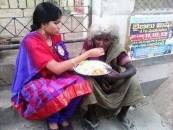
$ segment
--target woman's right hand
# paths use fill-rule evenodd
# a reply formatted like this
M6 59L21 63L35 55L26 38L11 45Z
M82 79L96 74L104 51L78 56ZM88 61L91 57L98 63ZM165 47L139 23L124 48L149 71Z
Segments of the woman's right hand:
M85 52L88 53L88 57L99 57L104 55L105 53L103 48L95 48L91 49Z

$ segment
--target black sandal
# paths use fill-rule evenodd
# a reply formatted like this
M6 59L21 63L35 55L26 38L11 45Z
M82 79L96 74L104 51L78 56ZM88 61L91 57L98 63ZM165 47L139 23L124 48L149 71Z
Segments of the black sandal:
M94 123L94 124L90 121L86 119L82 119L82 123L81 123L84 130L95 130L95 127L96 129L99 125L99 122Z

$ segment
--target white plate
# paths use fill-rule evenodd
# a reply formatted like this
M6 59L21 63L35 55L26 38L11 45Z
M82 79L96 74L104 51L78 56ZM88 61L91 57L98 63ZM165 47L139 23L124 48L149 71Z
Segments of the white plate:
M83 75L94 76L98 76L105 75L109 73L110 73L109 69L112 69L110 65L109 65L104 62L97 60L85 60L87 61L82 61L79 65L74 68L74 71L78 73Z

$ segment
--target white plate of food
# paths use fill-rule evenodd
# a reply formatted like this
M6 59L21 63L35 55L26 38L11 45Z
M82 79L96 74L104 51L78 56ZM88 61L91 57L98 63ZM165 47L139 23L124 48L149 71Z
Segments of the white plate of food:
M82 61L79 65L74 68L74 71L80 74L90 76L99 76L108 74L112 68L111 66L104 62L97 60L84 60L86 61Z

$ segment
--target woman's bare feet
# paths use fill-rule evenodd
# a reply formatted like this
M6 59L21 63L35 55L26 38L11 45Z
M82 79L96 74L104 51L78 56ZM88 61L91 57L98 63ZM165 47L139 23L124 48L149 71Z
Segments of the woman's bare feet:
M48 123L49 130L59 130L59 127L57 123Z
M72 124L68 121L67 120L65 121L61 124L61 129L64 130L73 130L73 128Z
M63 121L62 125L61 123L62 127L67 127L71 124L67 121Z

